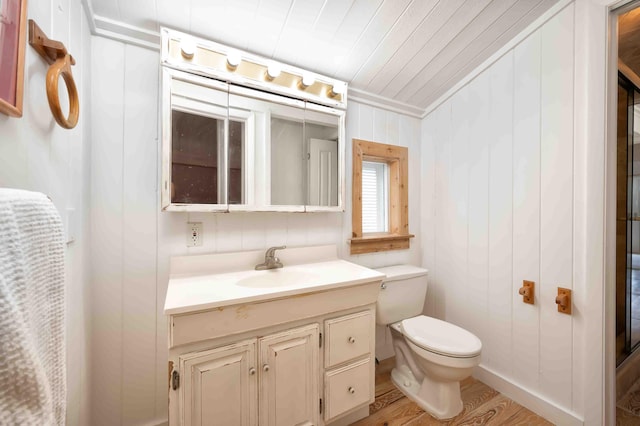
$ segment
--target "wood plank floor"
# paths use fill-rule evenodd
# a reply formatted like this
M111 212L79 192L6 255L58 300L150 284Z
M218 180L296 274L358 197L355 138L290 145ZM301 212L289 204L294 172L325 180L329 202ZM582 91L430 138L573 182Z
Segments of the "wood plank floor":
M640 381L634 384L624 396L617 401L616 414L616 424L620 426L625 426L640 425Z
M354 424L360 426L380 425L384 426L407 425L415 426L422 425L510 425L536 426L552 424L529 410L519 405L483 383L472 378L468 378L461 383L461 392L464 405L463 411L457 416L451 419L440 421L432 417L403 395L391 382L390 374L395 362L394 357L381 362L376 367L375 390L376 397L375 402L370 405L370 416Z

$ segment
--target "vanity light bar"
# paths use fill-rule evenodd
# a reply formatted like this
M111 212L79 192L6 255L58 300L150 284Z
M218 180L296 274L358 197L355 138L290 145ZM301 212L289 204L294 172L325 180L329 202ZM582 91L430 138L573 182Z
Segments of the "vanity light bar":
M166 28L161 28L162 42L162 64L169 67L225 81L259 89L342 109L347 109L347 83L266 58L237 50L227 46Z

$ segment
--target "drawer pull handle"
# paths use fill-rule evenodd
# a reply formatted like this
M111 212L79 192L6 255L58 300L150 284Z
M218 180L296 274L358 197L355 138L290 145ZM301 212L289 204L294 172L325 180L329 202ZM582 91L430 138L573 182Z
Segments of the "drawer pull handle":
M249 374L251 375L255 375L256 373L256 369L254 368L250 368L249 370Z
M356 339L353 337L349 337L348 340L348 342L352 344L355 343Z
M268 372L270 368L268 364L264 364L263 366L263 370L264 372Z
M353 387L349 387L348 390L349 393L353 394L355 393L355 389Z

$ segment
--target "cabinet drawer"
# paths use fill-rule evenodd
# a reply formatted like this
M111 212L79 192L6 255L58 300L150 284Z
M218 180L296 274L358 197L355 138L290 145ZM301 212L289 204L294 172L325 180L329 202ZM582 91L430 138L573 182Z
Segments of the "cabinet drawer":
M364 355L372 351L373 346L372 341L373 317L370 311L362 312L325 321L326 338L325 355L325 367L331 367Z
M335 370L325 373L325 398L326 404L325 421L330 420L342 414L363 404L372 402L373 392L373 377L370 358L367 358Z

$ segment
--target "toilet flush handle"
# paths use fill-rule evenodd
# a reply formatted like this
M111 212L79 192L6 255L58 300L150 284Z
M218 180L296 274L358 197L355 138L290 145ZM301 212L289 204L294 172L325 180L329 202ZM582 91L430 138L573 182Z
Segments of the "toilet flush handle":
M382 283L380 287L383 291L384 290L387 288L386 283Z

